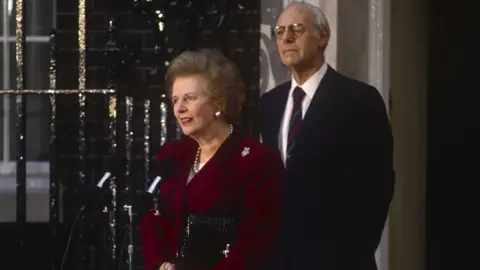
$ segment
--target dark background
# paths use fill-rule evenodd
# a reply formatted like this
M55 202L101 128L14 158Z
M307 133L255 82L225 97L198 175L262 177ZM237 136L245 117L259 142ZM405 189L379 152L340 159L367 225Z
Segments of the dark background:
M478 23L475 23L473 1L454 2L443 0L430 0L429 4L428 91L428 132L427 189L426 270L469 269L478 268L478 248L470 248L478 242L478 227L474 221L478 215L478 194L478 188L474 188L479 181L478 166L479 111L478 72L477 62L478 52L473 37L478 35Z
M190 9L176 11L184 20L170 16L171 20L165 22L165 35L156 36L147 15L141 15L132 9L133 0L87 0L87 51L86 60L87 88L104 89L110 81L116 83L121 94L120 100L126 95L134 96L133 123L132 178L134 187L143 190L150 175L144 175L144 99L150 99L151 105L150 157L153 161L162 140L160 126L160 103L166 101L163 83L164 63L185 49L218 48L237 63L247 86L247 100L243 115L244 128L254 136L252 116L256 108L259 94L259 54L260 2L255 3L240 0L228 1L230 6L219 10L228 16L223 28L214 27L215 16L209 17L212 23L206 23L203 28L183 27L186 18L194 18L198 14ZM56 147L57 169L54 174L62 181L63 195L63 222L58 228L57 241L51 242L48 224L27 223L25 247L27 256L22 257L14 247L19 236L14 224L1 224L4 232L13 232L2 239L11 249L2 257L23 269L49 269L52 254L56 255L56 269L60 269L60 265L69 230L81 205L86 189L95 184L102 175L109 155L109 135L106 98L101 96L87 96L86 107L86 142L87 154L85 183L80 183L78 173L82 166L78 156L79 139L78 134L78 98L73 95L57 97L57 142ZM93 203L76 225L64 269L109 269L106 241L109 237L106 216L100 212L100 204ZM78 1L72 0L57 1L57 89L74 89L78 87ZM117 77L111 77L111 58L105 55L104 49L109 38L107 31L108 21L114 16L117 30L115 41L121 50L118 57L127 61L127 65L114 67ZM117 216L118 235L117 250L123 249L122 269L128 269L127 239L122 247L122 241L128 221L124 211ZM120 101L118 116L119 129L117 146L120 153L125 151L124 114L125 104ZM117 180L117 207L127 203L129 198L125 190L126 176L119 176ZM144 269L139 245L138 230L135 230L135 269ZM167 140L178 137L175 122L169 113ZM156 42L163 47L160 53L155 55L153 48ZM203 1L214 3L220 7L224 1ZM159 68L157 74L149 75L153 68ZM19 266L19 258L24 266ZM46 79L49 74L43 74Z

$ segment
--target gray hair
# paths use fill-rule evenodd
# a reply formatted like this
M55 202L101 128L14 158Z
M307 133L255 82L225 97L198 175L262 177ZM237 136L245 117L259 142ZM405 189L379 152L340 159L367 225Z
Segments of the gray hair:
M294 5L299 5L305 7L311 11L314 16L315 21L315 25L325 28L328 34L329 37L330 35L330 28L329 23L323 11L318 7L309 3L301 2L293 2L286 6L286 8L287 8Z

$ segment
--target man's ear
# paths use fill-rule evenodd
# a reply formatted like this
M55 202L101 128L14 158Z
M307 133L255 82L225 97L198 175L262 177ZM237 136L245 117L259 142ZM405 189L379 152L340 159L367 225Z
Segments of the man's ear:
M319 38L318 42L318 46L321 48L325 48L327 46L329 39L329 34L326 28L325 27L321 27L318 31Z

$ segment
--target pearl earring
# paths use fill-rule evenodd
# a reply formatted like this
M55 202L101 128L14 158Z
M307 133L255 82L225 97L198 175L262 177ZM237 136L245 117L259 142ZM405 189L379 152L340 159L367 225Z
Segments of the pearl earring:
M220 117L221 112L220 111L216 111L218 112L215 112L215 115L217 118Z

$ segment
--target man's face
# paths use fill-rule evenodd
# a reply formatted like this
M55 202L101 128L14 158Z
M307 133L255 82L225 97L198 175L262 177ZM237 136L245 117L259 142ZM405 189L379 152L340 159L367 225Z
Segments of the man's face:
M325 47L328 41L328 35L327 30L320 27L315 24L315 19L313 14L308 8L297 5L293 5L284 10L280 16L274 29L274 33L276 37L277 41L278 50L280 58L285 65L290 68L310 63L316 58L320 49Z

